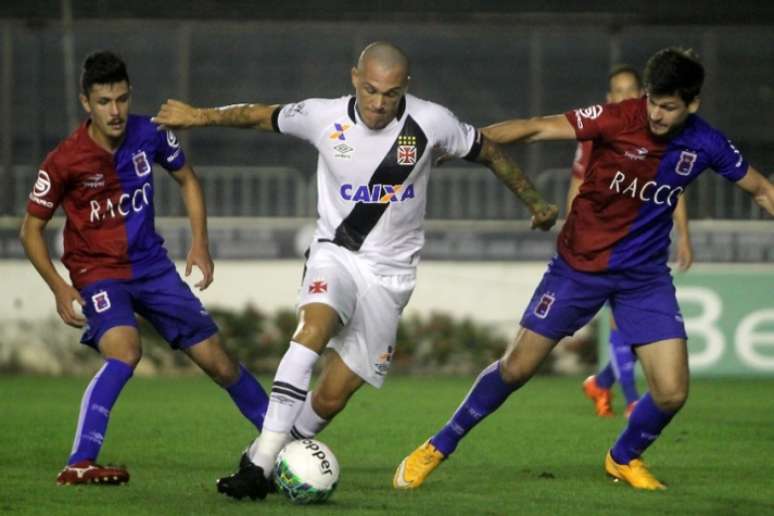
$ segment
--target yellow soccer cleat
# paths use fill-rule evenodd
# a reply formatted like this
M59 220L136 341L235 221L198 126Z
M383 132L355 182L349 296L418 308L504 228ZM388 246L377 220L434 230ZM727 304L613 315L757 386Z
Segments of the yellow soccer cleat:
M633 459L626 465L618 464L613 458L609 450L605 458L604 466L606 473L616 481L623 480L636 489L657 490L665 490L666 486L655 478L648 470L644 462L640 459Z
M445 458L443 454L438 451L428 440L400 462L393 479L393 487L396 489L415 489L420 487L424 481Z

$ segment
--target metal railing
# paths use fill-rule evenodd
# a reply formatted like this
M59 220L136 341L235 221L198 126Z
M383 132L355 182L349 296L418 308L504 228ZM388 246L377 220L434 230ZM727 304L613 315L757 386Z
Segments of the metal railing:
M196 169L204 191L209 216L217 217L314 217L316 213L317 194L315 176L307 176L291 167L225 167L203 166ZM454 167L444 166L432 171L428 187L427 218L445 220L513 220L528 218L528 211L518 200L492 173L481 167ZM763 212L752 200L750 196L718 175L707 171L686 192L691 219L715 219L756 220L765 218ZM156 215L162 217L184 216L185 212L177 183L167 177L163 170L157 168L154 181ZM562 168L550 168L542 171L533 180L535 185L547 199L559 205L563 217L570 170ZM13 183L15 204L14 215L24 214L28 194L35 180L37 168L33 166L15 166Z

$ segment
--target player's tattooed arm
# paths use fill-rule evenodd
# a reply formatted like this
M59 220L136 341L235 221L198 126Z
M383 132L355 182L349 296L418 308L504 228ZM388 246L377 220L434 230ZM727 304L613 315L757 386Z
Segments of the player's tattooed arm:
M533 215L532 220L532 228L538 228L545 231L551 228L555 223L558 213L558 206L546 202L523 171L503 150L499 145L484 137L482 142L482 146L477 161L487 166L528 208Z
M564 115L552 115L554 116L537 117L526 119L514 119L488 126L482 129L483 134L488 138L496 143L531 142L549 140L572 140L576 139L575 131Z
M762 208L767 211L769 215L774 216L774 184L754 168L750 166L745 176L735 184L752 195L755 202Z
M268 131L272 131L272 114L278 105L248 104L236 104L213 108L198 108L176 100L170 99L163 104L158 113L152 120L164 128L181 129L194 127L219 126L246 128L254 128Z

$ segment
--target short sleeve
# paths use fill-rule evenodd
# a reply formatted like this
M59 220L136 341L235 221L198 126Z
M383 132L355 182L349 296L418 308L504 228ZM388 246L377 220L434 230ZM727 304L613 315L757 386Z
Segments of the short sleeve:
M616 104L612 104L600 105L598 104L565 112L565 116L575 131L578 141L595 140L603 140L608 141L621 131L625 123L620 105Z
M449 110L441 106L437 106L437 111L435 115L434 134L436 141L436 146L444 153L455 157L469 159L475 159L480 151L481 143L481 137L476 128L466 123L462 122Z
M319 133L319 125L314 116L315 108L319 100L309 99L294 103L290 103L277 108L272 117L273 126L276 131L280 133L295 136L304 140L314 143L315 138Z
M28 198L27 209L27 213L41 219L48 220L52 217L57 208L61 202L65 192L66 186L66 175L54 164L54 160L50 156L43 163L38 171L36 179Z
M734 146L732 142L720 133L716 133L711 152L712 162L711 167L720 175L731 181L736 182L743 178L746 174L749 166L739 150Z
M185 165L186 161L184 153L174 132L168 129L156 131L157 136L157 149L155 161L165 169L170 172L177 171Z

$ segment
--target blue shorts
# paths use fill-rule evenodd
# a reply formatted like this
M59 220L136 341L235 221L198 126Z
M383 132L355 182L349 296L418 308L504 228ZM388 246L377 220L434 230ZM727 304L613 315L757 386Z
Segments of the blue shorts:
M687 338L670 272L666 265L621 272L590 273L578 271L569 266L560 256L555 256L551 261L521 320L522 326L541 335L556 340L573 334L590 321L607 300L625 343L634 346L674 338Z
M88 285L79 291L86 302L83 311L88 323L80 342L99 350L98 344L103 335L110 329L117 326L130 326L137 327L135 312L145 318L174 349L184 349L205 340L218 332L217 326L200 301L181 278L175 269L172 267L161 274L146 278L131 280L102 280Z

